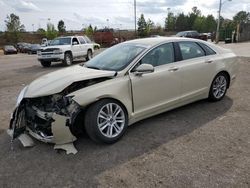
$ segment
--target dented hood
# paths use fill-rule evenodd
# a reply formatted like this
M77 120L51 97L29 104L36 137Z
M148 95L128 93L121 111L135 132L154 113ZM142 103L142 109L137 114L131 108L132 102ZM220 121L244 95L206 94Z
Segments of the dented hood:
M81 81L96 78L106 77L110 77L114 76L116 72L114 71L110 71L98 70L87 68L83 66L77 65L78 66L74 66L53 72L43 76L33 81L28 87L25 93L25 98L32 98L37 97L46 96L61 92L64 89L68 86L77 81Z

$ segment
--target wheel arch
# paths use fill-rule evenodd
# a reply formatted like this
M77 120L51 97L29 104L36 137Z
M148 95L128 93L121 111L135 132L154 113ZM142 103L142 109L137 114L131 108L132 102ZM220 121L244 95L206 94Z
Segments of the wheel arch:
M112 97L104 96L99 98L97 99L99 100L94 101L86 106L84 109L85 110L86 110L92 105L102 100L109 99L109 100L113 100L120 104L125 110L125 111L129 118L128 110L126 106L127 105L122 104L124 103L118 99Z
M129 116L127 107L118 99L111 97L100 97L102 98L98 98L98 100L92 102L87 105L81 109L77 115L74 120L74 122L70 128L71 132L75 135L80 135L84 132L86 131L84 127L85 127L84 123L86 116L85 117L86 112L90 107L91 106L102 100L108 99L113 100L119 104L124 108L126 115L127 113L128 120L129 122Z
M221 74L222 73L226 75L228 80L227 88L229 88L230 87L231 77L228 71L224 70L222 70L216 74L214 78L219 74Z
M68 50L64 52L64 54L69 53L70 53L72 57L73 55L71 50Z

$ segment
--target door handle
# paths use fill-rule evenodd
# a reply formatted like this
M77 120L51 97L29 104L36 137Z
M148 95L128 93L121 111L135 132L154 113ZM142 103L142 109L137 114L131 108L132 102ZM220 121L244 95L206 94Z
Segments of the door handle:
M213 60L206 60L205 63L209 63L207 64L213 63Z
M177 67L173 67L171 68L167 71L174 72L178 70L180 69Z

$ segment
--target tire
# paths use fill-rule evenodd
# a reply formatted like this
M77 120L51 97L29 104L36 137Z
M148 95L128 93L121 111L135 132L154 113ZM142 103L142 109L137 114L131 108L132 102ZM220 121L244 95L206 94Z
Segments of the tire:
M70 52L66 52L64 56L63 64L66 66L68 66L72 65L73 59L72 54Z
M88 60L92 59L93 55L92 50L88 50L87 52L86 61L90 61Z
M50 67L51 66L51 62L47 61L40 61L41 65L44 67Z
M110 144L114 143L120 139L122 137L126 130L128 125L128 116L126 111L122 105L114 100L110 99L104 99L95 103L88 108L85 114L85 117L84 121L85 129L90 138L94 141L98 143L103 143ZM108 107L111 107L113 113L108 113ZM108 116L111 115L112 114L112 116Z
M213 80L213 81L210 88L209 95L208 99L211 101L219 101L223 99L227 91L229 84L229 79L227 74L222 72L218 74L217 74Z

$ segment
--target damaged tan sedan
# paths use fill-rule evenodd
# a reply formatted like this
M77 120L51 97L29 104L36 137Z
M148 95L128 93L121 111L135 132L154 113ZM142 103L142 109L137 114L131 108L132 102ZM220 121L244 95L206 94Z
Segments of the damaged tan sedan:
M114 143L123 135L129 125L146 118L201 99L208 98L213 101L220 101L225 95L227 90L235 80L238 67L237 58L231 51L200 40L191 39L158 37L154 38L141 39L125 42L108 49L83 65L78 65L48 74L37 79L23 89L19 95L16 107L11 119L9 133L13 139L19 138L24 145L30 145L31 139L28 135L48 143L55 143L55 148L65 149L70 153L77 153L72 143L76 140L76 135L84 129L92 140L99 142L108 143Z

